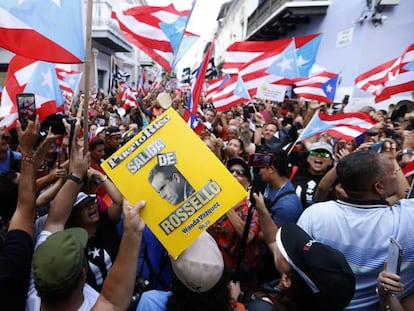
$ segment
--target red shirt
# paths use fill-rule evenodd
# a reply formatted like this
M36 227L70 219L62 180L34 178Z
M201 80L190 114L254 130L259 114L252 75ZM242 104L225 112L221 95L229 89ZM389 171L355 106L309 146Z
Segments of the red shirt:
M208 231L217 242L223 256L226 267L232 270L236 268L239 253L241 238L237 233L229 219L224 215L211 226ZM247 244L244 258L241 271L246 270L242 267L254 268L256 265L256 259L259 252L258 237L260 226L257 211L254 211L250 227L250 231L255 232L255 237L251 242ZM246 220L249 208L247 203L247 199L244 199L233 208L242 220Z

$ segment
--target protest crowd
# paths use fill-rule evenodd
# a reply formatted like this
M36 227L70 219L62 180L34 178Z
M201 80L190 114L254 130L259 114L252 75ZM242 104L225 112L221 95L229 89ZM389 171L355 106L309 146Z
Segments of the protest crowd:
M167 254L166 250L140 218L138 211L152 203L142 201L131 207L99 165L167 109L174 109L184 117L187 98L184 93L160 87L145 93L136 92L136 106L127 107L120 97L97 93L86 101L79 95L66 115L56 114L43 121L30 121L24 130L19 122L14 130L1 129L2 156L0 177L2 198L1 296L11 310L85 310L111 307L117 310L294 310L341 310L347 307L357 310L410 310L414 283L411 227L413 223L411 191L411 162L414 152L413 118L410 112L376 111L371 107L365 107L359 112L371 121L371 126L353 139L337 138L327 130L298 141L314 116L321 113L333 116L347 116L342 111L346 103L340 103L337 110L323 102L287 99L283 102L256 99L220 113L202 98L197 117L199 124L198 136L250 195L230 209L175 260ZM400 275L384 270L390 237L395 237L404 249ZM89 105L89 123L86 128L80 124L85 105ZM88 140L85 151L82 135L86 129ZM243 240L243 231L247 227L247 237ZM40 138L39 131L47 133Z
M234 311L370 310L414 311L414 96L389 105L387 111L366 105L353 112L346 111L349 95L339 102L325 96L326 101L301 95L299 88L303 80L291 80L284 99L278 100L241 94L237 100L224 108L203 83L213 47L211 43L192 86L182 87L167 73L158 83L134 84L114 77L109 90L83 90L65 97L65 103L45 117L35 109L27 119L16 109L0 118L9 120L13 112L17 119L0 130L0 310L34 311L77 310L162 311ZM172 206L177 208L171 215L188 217L177 223L169 222L172 232L190 219L194 210L204 208L203 199L221 190L212 177L202 191L174 165L154 165L146 179L135 178L128 186L142 198L130 203L104 165L123 148L132 142L143 145L136 137L147 129L156 140L157 134L153 124L170 112L189 127L200 145L189 144L181 131L171 133L194 158L211 156L235 186L227 190L230 195L241 187L247 195L234 205L224 206L225 212L198 232L197 238L177 256L173 256L142 215L161 201L166 210ZM152 202L141 187L147 184L163 200ZM310 35L297 39L297 50L320 35ZM142 153L132 169L134 173L150 160ZM323 71L327 79L338 79L338 75ZM189 161L188 165L197 174L199 168ZM121 155L125 157L137 150L132 148ZM411 55L412 44L401 57ZM82 63L80 57L67 63ZM398 248L391 254L391 243ZM159 154L151 148L153 159Z

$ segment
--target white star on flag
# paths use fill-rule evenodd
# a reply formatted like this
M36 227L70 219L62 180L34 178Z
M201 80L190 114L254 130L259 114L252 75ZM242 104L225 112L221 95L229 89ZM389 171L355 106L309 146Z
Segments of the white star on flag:
M293 59L288 59L284 57L283 58L282 62L280 62L276 65L280 67L280 71L283 73L286 70L291 70L292 68L290 64L292 63Z
M51 90L53 87L53 85L51 72L50 67L47 72L42 72L41 74L43 78L42 84L40 85L47 85Z
M326 92L331 93L333 88L330 84L326 87Z
M297 59L297 65L300 67L308 63L310 61L308 60L302 57L304 56L300 55L299 56Z
M176 33L183 33L185 29L185 27L186 26L183 25L175 27L176 31Z

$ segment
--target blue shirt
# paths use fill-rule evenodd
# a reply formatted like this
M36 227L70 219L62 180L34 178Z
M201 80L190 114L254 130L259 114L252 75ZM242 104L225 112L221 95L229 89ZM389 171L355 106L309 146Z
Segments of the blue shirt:
M13 152L13 156L15 160L21 160L21 153L19 152L13 151L9 149L8 150L6 159L0 161L0 173L6 172L6 171L10 170L11 166L11 155Z
M172 292L171 291L149 290L151 291L144 292L141 297L137 307L136 311L165 311L166 309L166 305L170 296L171 296Z
M302 204L295 192L293 184L287 179L285 184L280 188L276 188L272 189L267 183L264 191L264 199L269 203L273 203L270 209L271 215L273 220L276 224L280 226L289 223L296 223L303 210Z

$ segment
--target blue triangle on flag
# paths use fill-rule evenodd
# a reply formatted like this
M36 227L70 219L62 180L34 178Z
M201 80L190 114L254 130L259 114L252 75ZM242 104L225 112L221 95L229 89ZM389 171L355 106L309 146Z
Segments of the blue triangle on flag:
M407 64L403 67L405 70L414 71L414 61L411 61L411 62Z
M286 78L291 79L298 77L299 73L297 65L296 56L295 46L293 40L286 48L275 60L269 67L266 72L273 75Z
M234 91L234 94L242 98L251 99L247 89L244 82L243 81L240 75L238 75L238 77Z
M335 76L327 81L321 85L321 87L323 91L326 96L330 101L331 102L333 102L335 97L338 79L338 75L335 75Z
M301 47L297 49L296 53L297 59L297 64L299 71L299 75L302 77L309 77L310 70L315 62L320 43L321 39L321 35L319 35L308 42Z

